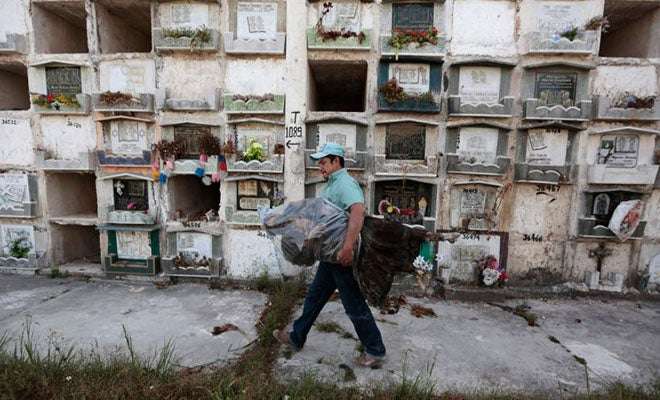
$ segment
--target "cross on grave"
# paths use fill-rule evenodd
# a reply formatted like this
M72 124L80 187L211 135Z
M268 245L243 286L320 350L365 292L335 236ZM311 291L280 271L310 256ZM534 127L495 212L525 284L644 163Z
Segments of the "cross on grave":
M601 273L603 259L612 255L612 251L606 248L604 242L600 242L597 248L590 249L587 257L596 259L597 267L597 273Z

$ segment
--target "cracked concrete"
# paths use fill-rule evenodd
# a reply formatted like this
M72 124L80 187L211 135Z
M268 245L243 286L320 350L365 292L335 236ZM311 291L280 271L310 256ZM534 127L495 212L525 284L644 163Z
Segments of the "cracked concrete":
M205 285L195 284L184 284L158 289L152 284L122 282L118 281L96 281L88 282L8 275L0 275L0 335L5 331L15 338L20 333L26 321L30 319L39 345L44 348L49 336L80 349L91 349L97 346L104 351L112 351L125 345L122 330L125 326L138 352L145 356L150 356L168 340L173 339L180 365L190 367L212 363L222 363L239 355L244 347L256 338L255 323L264 308L266 296L258 292L244 291L209 291ZM235 324L240 329L215 336L210 333L214 325Z
M312 372L322 379L343 384L364 385L375 382L399 381L404 373L410 378L419 375L434 383L438 391L455 390L491 389L535 391L556 395L586 391L585 368L573 356L583 357L587 362L591 388L596 389L607 383L619 380L635 384L652 382L660 368L660 337L657 333L660 328L660 303L641 303L641 309L636 303L625 301L606 303L590 300L529 301L530 311L538 315L539 327L529 327L525 319L488 304L435 301L408 298L410 302L432 307L438 318L414 318L407 305L394 315L382 315L373 309L388 350L387 362L381 370L354 369L356 381L344 383L344 374L340 367L343 362L352 365L352 359L356 354L356 341L340 337L337 333L322 333L314 328L304 349L288 358L286 352L278 360L278 374L284 380ZM339 302L329 302L317 321L337 323L349 333L354 331ZM514 308L521 301L511 301L506 304ZM553 335L560 343L549 340Z

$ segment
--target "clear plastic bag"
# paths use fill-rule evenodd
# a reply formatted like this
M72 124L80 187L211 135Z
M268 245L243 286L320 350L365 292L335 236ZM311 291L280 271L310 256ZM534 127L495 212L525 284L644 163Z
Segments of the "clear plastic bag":
M642 202L639 200L622 201L616 208L609 222L608 227L622 242L628 239L633 235L639 224L641 217Z
M319 261L337 263L337 254L343 245L348 225L348 215L343 210L323 198L314 198L291 202L273 209L259 208L259 214L262 225L275 244L276 248L280 249L285 259L294 264L302 266L310 266Z

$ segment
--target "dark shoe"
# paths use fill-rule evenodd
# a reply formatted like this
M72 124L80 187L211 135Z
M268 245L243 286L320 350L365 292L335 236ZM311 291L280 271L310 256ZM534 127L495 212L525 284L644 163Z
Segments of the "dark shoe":
M290 349L294 351L299 351L300 349L292 343L290 339L288 331L282 330L277 329L272 332L274 338L281 344L286 346Z
M385 360L385 357L378 357L370 355L365 352L358 357L354 359L355 364L360 367L375 369L381 368Z

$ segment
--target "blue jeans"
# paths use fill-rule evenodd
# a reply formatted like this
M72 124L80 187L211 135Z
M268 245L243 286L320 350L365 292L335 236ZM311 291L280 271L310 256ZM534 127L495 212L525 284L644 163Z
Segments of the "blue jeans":
M385 356L385 349L380 332L376 324L373 316L353 276L351 268L336 264L321 262L314 279L309 287L305 300L302 315L293 323L293 329L290 333L290 339L294 346L300 349L304 346L308 334L320 312L336 289L338 289L343 306L354 327L357 334L367 353L373 356L380 357Z

